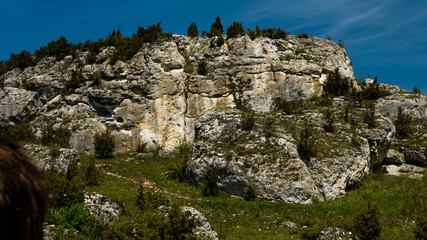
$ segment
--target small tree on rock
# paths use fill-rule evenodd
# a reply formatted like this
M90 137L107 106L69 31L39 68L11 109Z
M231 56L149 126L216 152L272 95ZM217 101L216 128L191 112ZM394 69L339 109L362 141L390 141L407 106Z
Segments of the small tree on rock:
M197 23L191 23L191 24L188 29L187 32L187 33L189 37L193 37L193 38L198 36L198 30L196 24Z
M245 34L245 32L243 26L241 22L233 22L233 24L228 27L227 30L227 39L234 38L236 38Z
M394 123L396 130L396 134L398 138L404 138L409 137L412 131L411 127L412 117L409 113L406 113L404 112L402 107L400 105L398 108L398 111L396 119Z
M339 72L338 68L332 72L328 74L327 79L323 87L323 91L333 96L341 96L345 95L350 92L351 87L349 81L341 76Z
M212 24L210 32L211 37L212 36L219 36L223 34L223 25L222 25L220 17L219 16L215 18L215 22L213 23Z
M202 59L204 60L199 61L198 66L198 67L197 71L199 75L206 75L208 71L207 68L207 64L206 60Z

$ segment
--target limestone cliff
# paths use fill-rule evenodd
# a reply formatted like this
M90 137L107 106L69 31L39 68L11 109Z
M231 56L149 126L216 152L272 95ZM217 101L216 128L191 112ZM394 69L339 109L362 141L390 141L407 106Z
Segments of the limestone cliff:
M13 125L28 121L40 137L46 127L71 129L70 147L81 153L93 153L93 135L111 127L118 152L134 151L141 142L170 152L183 141L192 142L194 147L187 167L194 184L202 184L207 171L215 166L219 171L219 185L225 192L242 196L246 187L252 183L260 197L271 200L295 203L310 203L317 199L321 201L341 197L381 162L394 164L390 171L399 172L399 166L422 175L426 170L408 165L427 166L427 98L420 94L408 93L395 86L381 85L390 95L379 98L371 110L357 100L357 91L344 98L336 97L328 100L320 97L328 75L335 70L360 92L361 84L354 79L352 65L344 49L330 41L318 38L299 38L291 35L284 39L257 38L253 40L246 36L228 40L219 47L216 38L191 38L174 34L171 39L153 44L144 44L132 60L112 62L114 47L105 48L97 55L95 64L86 64L89 52L79 52L77 56L68 56L59 62L52 58L41 59L37 65L23 70L15 69L0 77L5 86L0 91L0 125ZM396 131L394 123L400 105L414 120L409 127L415 131L407 137L395 141ZM310 142L314 153L308 159L299 148L303 130L307 126L313 131ZM276 110L276 99L285 100L290 104L290 112ZM206 61L207 73L202 75L198 65ZM253 127L245 127L246 114L250 114ZM302 109L292 105L292 100L306 104ZM69 151L61 150L61 158L65 158ZM374 80L368 79L365 84L373 84Z
M21 71L17 69L5 74L5 90L1 92L0 119L2 123L16 123L25 118L35 119L35 126L40 130L45 124L64 125L73 130L71 145L80 152L89 152L93 150L92 135L108 126L115 128L114 133L119 152L131 150L140 142L163 145L166 149L171 149L184 139L191 142L194 138L194 128L196 119L209 110L231 108L235 106L235 98L246 99L252 108L258 112L267 112L271 110L273 99L279 97L287 99L300 98L309 98L320 93L328 72L338 68L343 77L353 79L353 69L344 49L330 41L318 38L298 38L290 35L286 40L278 39L259 38L252 40L247 36L228 40L220 47L215 45L216 38L190 38L186 36L174 35L170 40L157 44L145 44L130 62L119 61L112 65L109 58L115 51L112 47L105 49L97 56L99 64L83 65L88 54L84 52L74 59L70 56L59 62L51 58L44 59L35 66ZM67 96L61 95L64 85L72 76L72 72L81 69L85 78L94 73L101 73L102 77L101 84L96 86L91 82L85 82L75 90L73 94ZM200 60L206 60L208 72L206 76L198 75L196 69ZM237 94L235 89L229 89L232 83L239 88ZM63 118L72 120L63 124Z

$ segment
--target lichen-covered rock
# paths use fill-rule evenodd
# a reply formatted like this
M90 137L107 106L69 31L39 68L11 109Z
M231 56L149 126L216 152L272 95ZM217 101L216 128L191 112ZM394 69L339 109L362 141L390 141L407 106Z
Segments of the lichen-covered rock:
M39 99L37 92L29 91L12 87L5 87L4 91L0 91L0 124L13 125L19 123L28 118L34 116L38 109L42 105Z
M52 149L44 146L32 144L30 144L23 146L28 150L29 150L33 157L34 162L42 169L52 169L56 171L63 172L67 172L68 166L72 163L80 164L81 162L78 152L74 149L64 148L59 149L59 154L57 157L53 157L51 153Z
M97 219L109 222L116 221L120 218L119 217L123 210L118 204L113 202L109 199L106 197L96 193L97 194L85 194L84 198L84 202L85 206L89 213L93 215Z
M194 230L193 228L193 232L197 237L201 238L214 239L218 239L218 234L211 228L210 224L206 218L196 209L191 207L186 206L182 206L181 209L184 212L190 211L191 215L199 224Z
M356 239L353 233L337 227L329 227L325 230L321 231L319 235L319 239L326 240L349 240Z

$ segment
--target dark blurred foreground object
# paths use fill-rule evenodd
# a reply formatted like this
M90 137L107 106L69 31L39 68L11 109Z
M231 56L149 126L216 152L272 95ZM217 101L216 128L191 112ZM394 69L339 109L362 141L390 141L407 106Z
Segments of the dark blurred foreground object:
M26 150L18 145L3 138L0 138L0 239L34 239L36 240L43 239L43 235L42 231L45 214L49 204L50 190L48 184L39 169L35 166Z

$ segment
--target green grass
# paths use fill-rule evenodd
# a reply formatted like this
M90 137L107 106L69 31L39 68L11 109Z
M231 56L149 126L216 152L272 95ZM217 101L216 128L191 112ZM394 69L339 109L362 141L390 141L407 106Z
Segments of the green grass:
M194 207L204 214L214 229L218 232L220 239L301 239L302 232L312 230L316 232L331 226L341 227L349 229L353 218L356 213L367 206L369 201L378 206L380 213L380 218L382 229L380 239L413 239L414 222L417 212L427 209L427 179L426 175L422 180L382 175L372 175L366 178L355 190L349 191L345 197L332 201L308 205L277 203L260 200L250 202L223 194L218 197L202 197L199 189L185 182L169 179L166 173L169 168L178 164L176 157L138 157L134 154L121 154L112 159L97 159L97 164L104 164L100 169L109 171L124 177L123 179L101 173L101 185L93 187L87 187L87 192L97 192L122 203L125 207L126 213L122 218L133 219L137 210L135 203L138 184L136 180L142 176L150 180L158 187L165 190L169 193L179 193L179 196L172 194L168 196L173 202ZM285 221L293 221L299 226L295 229L284 228L279 225Z

